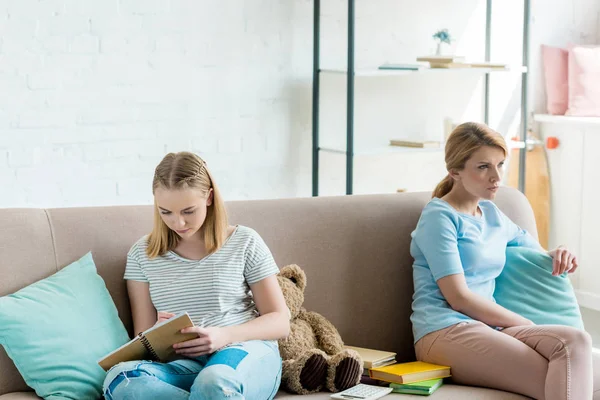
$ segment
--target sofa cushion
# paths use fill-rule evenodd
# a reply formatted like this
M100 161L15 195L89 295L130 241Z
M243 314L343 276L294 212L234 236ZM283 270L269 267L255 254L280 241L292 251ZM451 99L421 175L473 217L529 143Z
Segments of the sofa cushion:
M569 92L568 87L568 50L566 49L542 45L542 53L544 77L546 93L547 107L547 113L555 115L564 115L568 108Z
M568 65L568 84L569 100L568 109L565 115L585 117L600 117L600 81L597 76L600 76L600 46L572 46L569 48Z
M521 247L507 247L505 268L496 280L494 296L498 304L531 320L536 324L554 324L570 326L583 330L583 323L579 307L569 278L566 273L559 276L552 276L552 259L547 253L537 250Z
M3 395L0 395L0 399L3 400L36 400L41 399L33 392L14 392L12 393L7 394Z
M105 373L97 363L98 359L127 341L128 335L118 315L112 299L101 277L98 274L90 252L82 258L49 277L28 286L12 294L0 298L0 341L28 385L34 389L39 396L47 398L53 396L76 399L99 398Z

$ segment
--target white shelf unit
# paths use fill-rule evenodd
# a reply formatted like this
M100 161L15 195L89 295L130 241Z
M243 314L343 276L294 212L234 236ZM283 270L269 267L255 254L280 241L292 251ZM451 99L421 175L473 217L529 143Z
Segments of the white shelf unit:
M368 68L364 69L356 69L354 65L355 21L355 0L347 0L348 8L347 68L322 68L320 64L320 0L314 0L313 69L312 126L312 196L319 196L321 163L320 156L326 154L332 154L345 157L345 194L354 194L354 160L356 156L371 160L376 155L403 155L414 157L421 156L436 164L443 163L443 147L436 149L396 149L386 148L385 144L373 146L369 143L355 143L354 122L355 81L376 82L378 77L384 78L393 77L415 79L422 76L430 77L465 76L484 77L483 115L482 122L489 123L490 93L490 76L501 73L506 74L519 74L521 78L520 101L520 140L524 142L526 138L527 124L529 37L530 0L523 0L523 12L522 65L510 65L505 68L479 67L443 68L434 68L424 67L414 70ZM322 143L320 135L320 110L321 82L336 76L346 81L346 128L324 131L341 137L342 129L346 131L345 150L339 143L343 140L330 139L328 143ZM483 61L491 62L491 38L492 0L486 0L485 37L485 56ZM525 165L525 146L522 147L519 158L519 190L524 191ZM397 132L392 131L388 139L411 139L410 137L396 136ZM401 165L398 169L404 171L412 166ZM436 131L424 129L423 133L426 137L429 132ZM323 115L331 119L331 114L325 111ZM413 135L416 131L406 132L407 136ZM364 134L362 128L356 131Z
M427 73L428 74L451 73L461 74L466 73L478 74L497 73L520 73L527 72L527 67L523 66L516 66L518 67L496 68L483 68L479 67L467 68L433 68L425 67L417 70L385 69L371 68L373 69L359 69L354 71L354 77L370 77L393 76L402 76ZM321 74L336 74L347 75L347 69L321 69Z

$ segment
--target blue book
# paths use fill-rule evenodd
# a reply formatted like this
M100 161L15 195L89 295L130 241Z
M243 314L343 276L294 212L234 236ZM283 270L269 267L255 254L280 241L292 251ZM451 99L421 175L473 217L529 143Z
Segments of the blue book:
M379 66L379 69L384 70L418 70L424 68L424 66L419 64L401 64L387 63Z

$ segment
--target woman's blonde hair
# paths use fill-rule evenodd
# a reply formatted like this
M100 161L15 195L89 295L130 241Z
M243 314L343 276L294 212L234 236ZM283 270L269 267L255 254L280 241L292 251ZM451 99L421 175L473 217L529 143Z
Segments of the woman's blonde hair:
M445 147L445 161L447 170L463 170L467 161L472 156L474 152L484 146L489 146L498 148L502 150L506 158L508 151L505 140L500 134L484 124L473 122L466 122L458 126L452 131L447 140ZM450 192L455 181L448 175L436 186L432 196L440 198Z
M190 188L200 190L208 197L211 188L213 192L212 204L208 207L206 218L201 228L201 233L204 240L206 249L210 254L219 249L223 244L227 236L228 222L225 206L219 190L206 166L206 162L197 155L189 152L168 153L155 169L152 188L153 195L158 187L170 190L178 190ZM179 236L166 225L162 219L155 200L153 229L148 240L147 254L151 258L159 256L176 247L179 241Z

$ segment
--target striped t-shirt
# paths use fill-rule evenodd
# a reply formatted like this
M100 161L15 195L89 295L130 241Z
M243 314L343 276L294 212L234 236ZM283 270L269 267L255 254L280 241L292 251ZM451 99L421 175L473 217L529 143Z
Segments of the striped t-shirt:
M148 282L151 298L156 310L174 313L187 312L196 326L211 326L221 327L241 324L258 317L258 311L253 300L249 285L279 272L271 253L259 234L252 229L244 226L237 226L235 230L229 237L220 249L200 260L191 260L180 256L171 250L161 256L151 259L147 256L148 235L144 236L133 245L128 254L124 279L144 282Z

